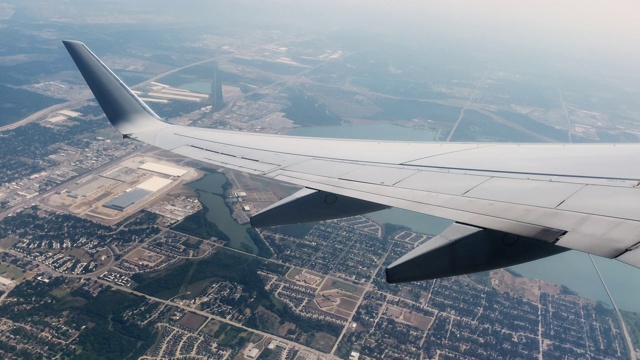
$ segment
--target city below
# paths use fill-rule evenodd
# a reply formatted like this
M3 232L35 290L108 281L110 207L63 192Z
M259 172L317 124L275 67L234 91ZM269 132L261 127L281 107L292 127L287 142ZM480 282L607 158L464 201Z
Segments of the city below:
M239 172L216 168L124 138L111 128L57 39L74 34L64 13L47 31L39 29L35 9L29 21L14 17L13 7L0 5L0 21L19 29L16 36L40 51L55 52L51 70L41 74L39 55L28 55L22 46L0 59L0 89L9 93L0 118L0 154L0 293L0 358L198 359L363 359L572 358L607 359L640 357L640 314L622 309L623 324L610 304L587 298L569 286L527 277L509 268L464 276L396 285L385 283L384 268L437 233L364 216L298 225L253 229L247 224L251 215L298 190L294 187ZM409 59L387 59L385 53L343 44L329 37L298 36L285 32L257 31L245 36L213 31L164 48L164 39L145 32L122 49L100 43L100 36L90 34L82 41L97 43L96 53L156 112L172 123L241 131L319 136L405 139L431 141L601 142L636 141L640 130L635 111L624 104L611 105L609 113L584 103L604 94L583 95L505 67L447 68L453 78L445 78L436 69L419 71ZM115 24L105 24L111 37L118 34ZM539 91L525 87L550 86Z

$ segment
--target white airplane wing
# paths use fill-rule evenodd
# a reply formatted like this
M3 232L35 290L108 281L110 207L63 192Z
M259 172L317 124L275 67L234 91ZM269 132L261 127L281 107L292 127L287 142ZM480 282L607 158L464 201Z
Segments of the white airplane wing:
M396 207L454 220L454 224L442 234L411 251L386 269L389 282L409 281L468 273L516 264L573 249L618 260L640 268L640 210L640 168L637 164L640 146L633 144L524 144L401 142L310 138L226 131L173 125L164 122L140 100L82 42L64 41L66 47L111 123L125 136L204 162L300 185L304 189L255 215L251 221L255 227L352 216L389 207Z

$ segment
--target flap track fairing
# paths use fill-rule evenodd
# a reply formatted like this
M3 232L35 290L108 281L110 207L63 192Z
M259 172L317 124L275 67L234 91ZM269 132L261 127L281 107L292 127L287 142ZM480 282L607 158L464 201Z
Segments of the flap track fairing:
M480 228L455 222L441 234L425 242L390 265L386 270L386 278L389 283L395 283L433 279L490 270L515 265L564 252L570 249L542 241L499 231Z
M251 217L251 226L258 227L273 226L306 222L315 221L327 220L352 216L364 214L389 208L388 206L359 199L312 189L305 188L292 195L268 207Z

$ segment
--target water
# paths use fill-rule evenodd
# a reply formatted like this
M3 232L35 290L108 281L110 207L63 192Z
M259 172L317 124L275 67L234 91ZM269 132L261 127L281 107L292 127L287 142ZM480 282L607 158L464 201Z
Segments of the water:
M227 181L226 177L221 173L209 173L203 177L189 184L188 186L194 189L222 196L224 195L224 191L223 186Z
M257 254L257 248L247 232L249 225L239 225L233 218L229 209L225 203L223 185L227 180L223 174L219 173L211 173L198 180L189 184L190 187L199 191L199 201L209 210L207 213L207 220L214 224L231 239L227 245L232 248L248 252L253 254Z
M528 278L535 278L558 284L564 285L581 295L590 299L610 304L609 299L592 264L588 254L576 251L569 252L532 262L512 267L511 268ZM640 312L640 269L631 266L618 261L594 256L595 261L618 307L625 310Z
M210 94L211 90L211 82L197 81L199 82L196 82L188 83L177 86L178 88L198 93L206 94Z
M289 135L317 137L336 138L369 139L407 141L432 141L437 138L439 132L429 130L417 129L399 126L387 123L382 124L355 126L320 126L295 128L288 132Z
M611 305L608 295L602 285L588 254L577 251L570 251L555 256L511 267L511 268L527 278L539 279L556 284L564 285L584 297ZM631 266L614 260L594 256L595 261L618 307L624 310L640 312L640 269ZM446 229L452 222L451 220L434 217L401 209L394 208L365 215L378 223L389 223L406 226L417 232L432 235L437 235Z
M425 234L434 235L439 234L452 224L451 220L434 217L398 208L393 208L384 210L368 214L365 216L379 223L388 223L405 226L416 232Z

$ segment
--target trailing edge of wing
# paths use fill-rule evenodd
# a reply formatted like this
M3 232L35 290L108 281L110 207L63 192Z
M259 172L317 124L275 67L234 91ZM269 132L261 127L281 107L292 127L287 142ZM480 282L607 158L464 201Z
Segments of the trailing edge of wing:
M125 135L136 133L154 132L170 124L165 123L143 102L89 49L82 42L65 40L63 43L94 95L112 125L119 131Z

